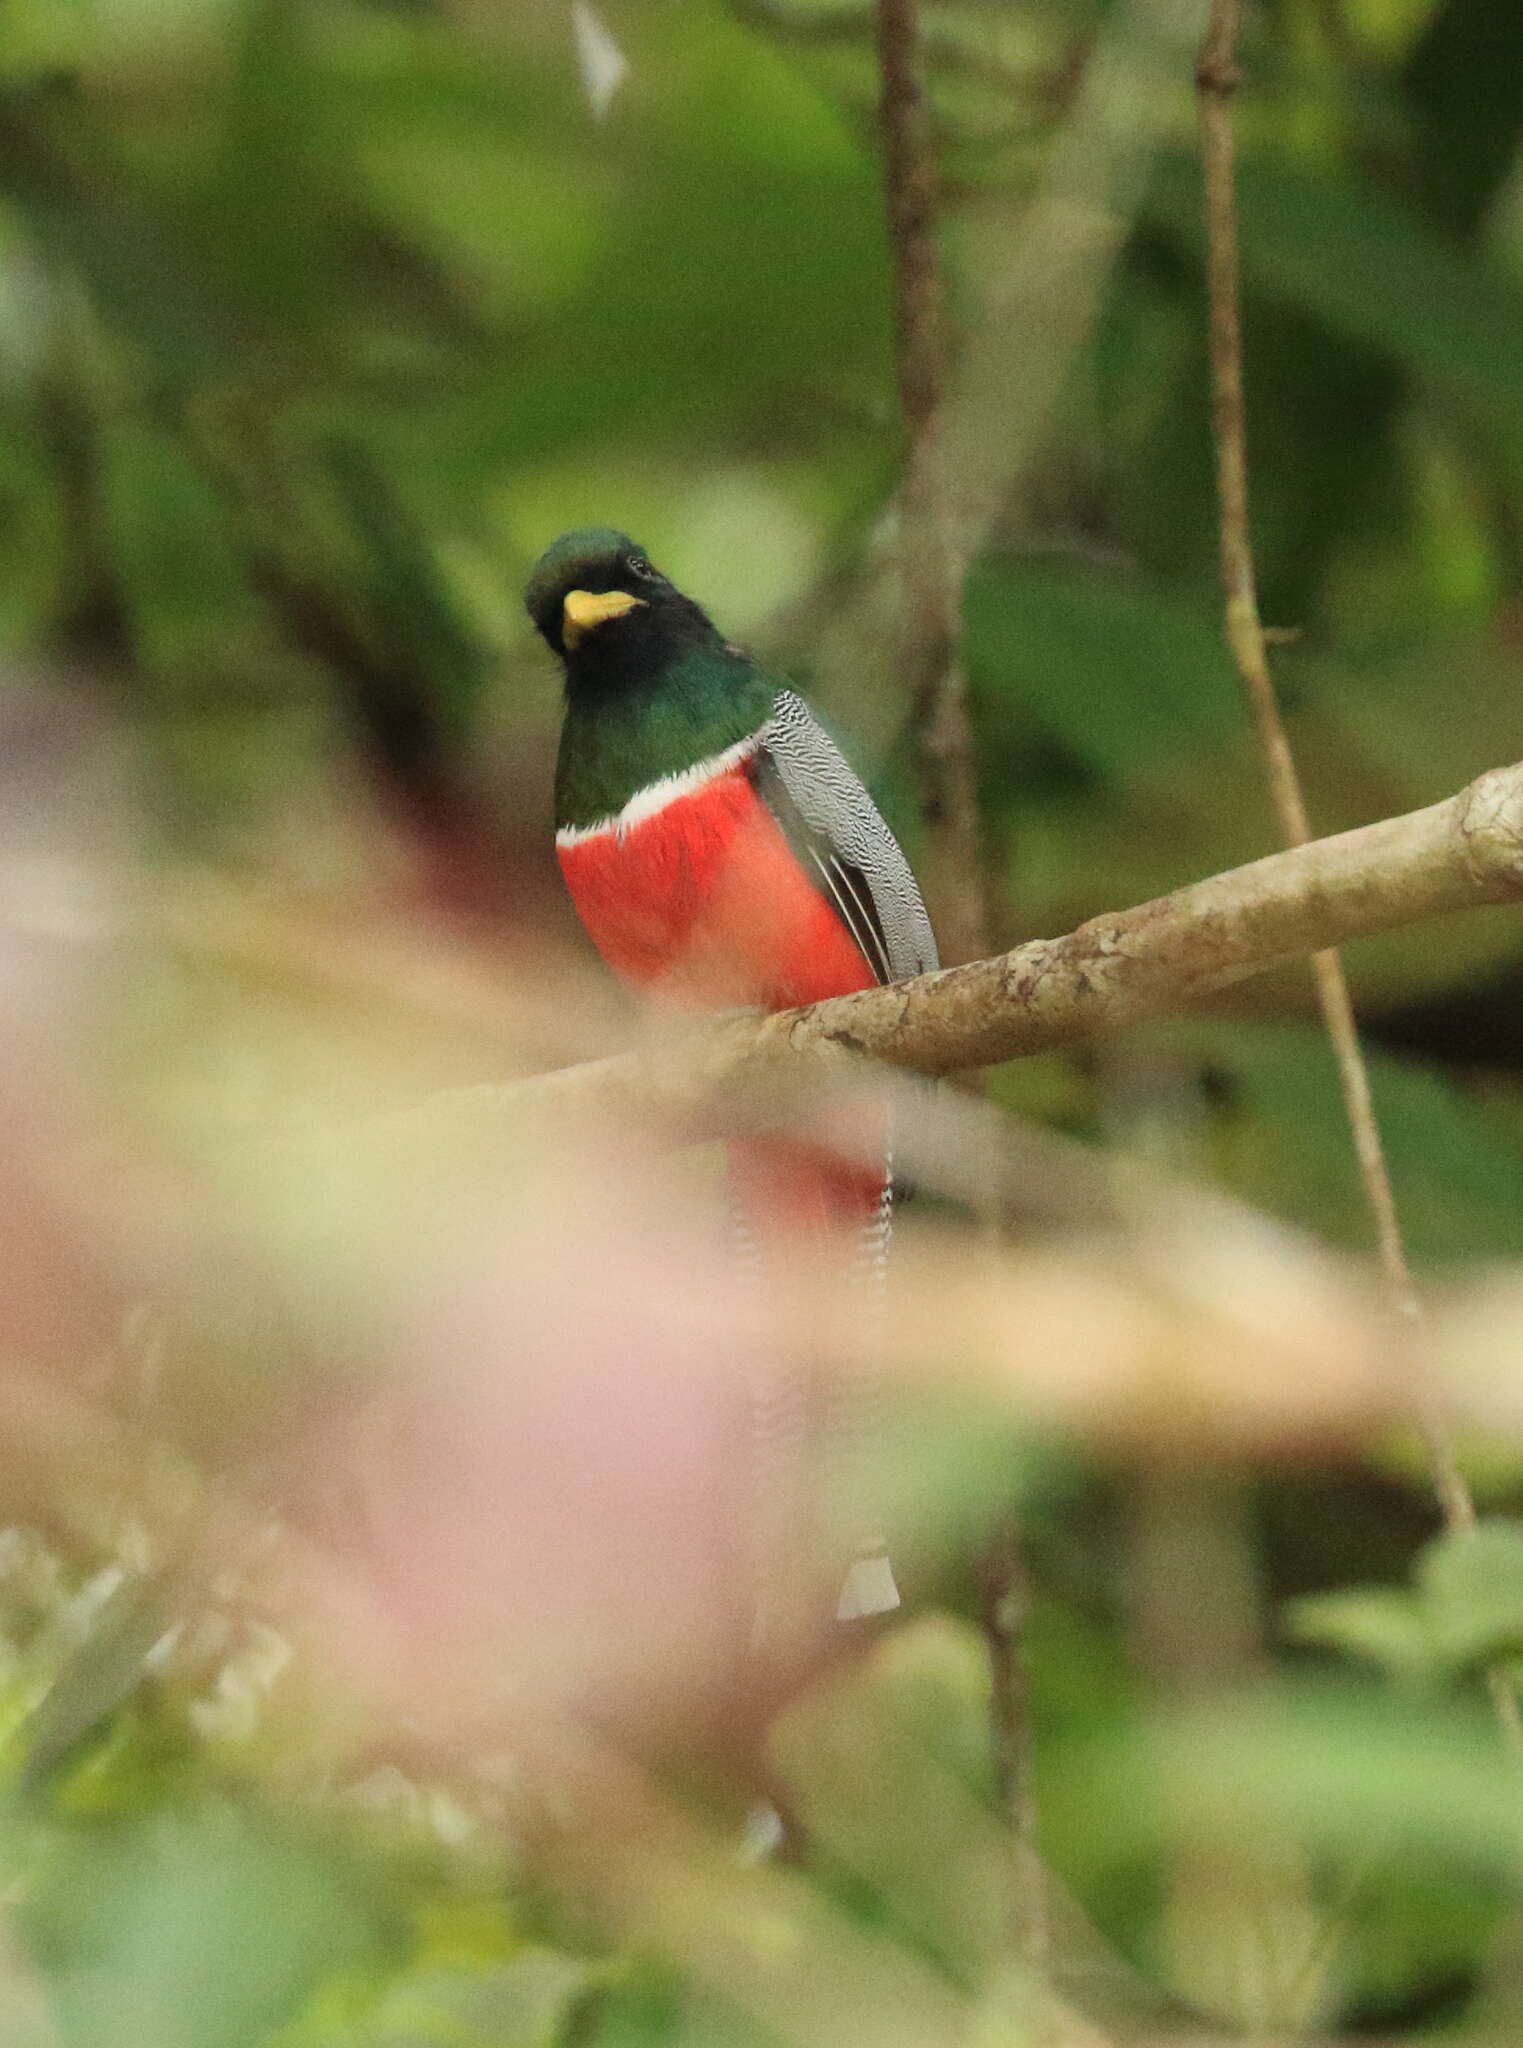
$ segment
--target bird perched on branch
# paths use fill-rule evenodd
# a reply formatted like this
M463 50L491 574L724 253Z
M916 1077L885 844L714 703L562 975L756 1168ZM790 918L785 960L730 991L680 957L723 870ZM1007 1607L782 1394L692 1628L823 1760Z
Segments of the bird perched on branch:
M938 965L934 936L911 869L865 787L803 700L722 636L703 609L661 574L632 540L611 528L566 534L543 554L524 596L533 624L564 664L566 708L555 785L558 860L577 911L600 954L622 977L681 1004L704 1009L787 1008L921 973ZM731 1194L741 1240L759 1267L826 1244L849 1282L878 1291L894 1198L886 1111L881 1165L870 1171L789 1137L740 1139L729 1146ZM805 1465L799 1392L781 1382L757 1397L758 1490L775 1494L789 1464ZM891 1609L899 1598L881 1536L862 1531L836 1607L841 1619ZM762 1550L779 1542L777 1498L760 1512L774 1527Z

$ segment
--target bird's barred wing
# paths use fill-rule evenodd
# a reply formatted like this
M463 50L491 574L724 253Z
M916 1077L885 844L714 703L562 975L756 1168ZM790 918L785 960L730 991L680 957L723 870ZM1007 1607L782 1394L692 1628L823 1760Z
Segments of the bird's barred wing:
M899 846L862 782L801 698L788 689L778 692L755 759L758 790L811 877L837 910L880 981L889 982L929 971L939 965L935 939L915 878Z

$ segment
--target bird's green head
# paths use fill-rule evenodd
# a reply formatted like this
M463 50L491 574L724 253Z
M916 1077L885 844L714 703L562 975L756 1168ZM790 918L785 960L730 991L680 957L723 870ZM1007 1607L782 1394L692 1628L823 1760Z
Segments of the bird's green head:
M536 628L565 664L568 689L617 687L658 678L678 657L696 647L721 644L718 632L701 608L675 588L628 536L612 528L588 528L566 534L552 544L538 562L525 590L525 605Z

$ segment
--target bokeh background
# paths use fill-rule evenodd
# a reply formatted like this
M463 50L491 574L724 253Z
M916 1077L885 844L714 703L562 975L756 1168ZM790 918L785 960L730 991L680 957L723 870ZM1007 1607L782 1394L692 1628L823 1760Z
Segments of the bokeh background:
M623 1123L563 1131L497 1086L632 1042L640 1026L576 932L550 853L558 683L518 601L534 557L569 525L617 523L852 734L910 848L922 844L894 645L893 500L903 469L870 8L841 0L8 0L0 8L0 1268L1 2042L13 2048L429 2048L1160 2040L1231 2031L1511 2039L1523 2004L1523 1766L1507 1762L1476 1674L1523 1649L1523 1424L1511 1386L1523 1337L1523 923L1499 908L1394 933L1349 955L1404 1226L1439 1319L1485 1531L1446 1546L1411 1432L1394 1425L1365 1215L1308 977L1286 970L1124 1042L1013 1064L989 1082L1002 1125L917 1102L925 1197L906 1231L884 1471L906 1534L907 1612L882 1638L791 1681L766 1765L724 1649L745 1361L781 1345L861 1364L825 1305L801 1292L761 1327L731 1300L711 1161ZM1194 85L1197 0L954 0L924 10L948 299L950 489L970 558L963 623L994 940L1048 935L1269 850L1275 831L1221 637ZM1523 670L1523 13L1503 0L1265 0L1246 14L1237 116L1254 535L1278 678L1320 832L1419 807L1518 754ZM1035 1812L1046 1906L997 1809L977 1559L991 1522L1015 1509L1024 1557L1024 1809ZM743 1816L763 1777L782 1783L809 1839L793 1863L743 1863ZM968 1219L968 1156L984 1147L1027 1192L1002 1249Z

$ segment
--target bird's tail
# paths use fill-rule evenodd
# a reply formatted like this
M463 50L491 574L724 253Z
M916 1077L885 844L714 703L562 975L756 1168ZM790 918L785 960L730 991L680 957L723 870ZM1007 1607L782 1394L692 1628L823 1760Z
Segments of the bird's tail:
M856 1620L897 1608L899 1599L873 1483L881 1401L874 1361L884 1309L883 1286L892 1221L893 1185L886 1129L881 1166L869 1170L793 1140L748 1137L729 1146L732 1209L743 1270L770 1308L769 1281L777 1273L811 1271L821 1289L803 1288L798 1299L829 1300L854 1323L850 1353L868 1364L849 1374L822 1371L819 1360L832 1348L819 1328L781 1332L783 1359L762 1359L752 1389L752 1548L754 1583L751 1629L754 1648L778 1647L819 1617L827 1595L821 1565L835 1573L831 1610L838 1621Z

